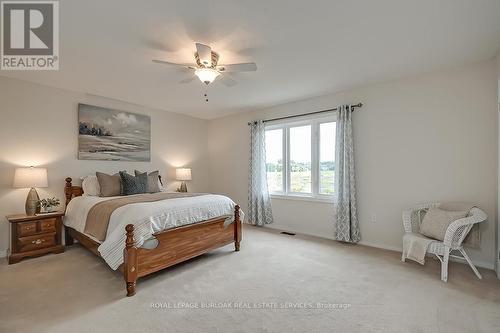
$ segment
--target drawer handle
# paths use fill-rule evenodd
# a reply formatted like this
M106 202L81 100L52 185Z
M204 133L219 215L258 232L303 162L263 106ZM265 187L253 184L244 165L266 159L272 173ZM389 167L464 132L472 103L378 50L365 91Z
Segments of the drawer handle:
M30 243L38 245L39 244L40 244L46 240L40 239L36 239L38 240L34 240Z
M46 223L45 228L49 228L53 225L50 224L47 224Z
M30 227L26 227L26 230L30 230L32 228Z

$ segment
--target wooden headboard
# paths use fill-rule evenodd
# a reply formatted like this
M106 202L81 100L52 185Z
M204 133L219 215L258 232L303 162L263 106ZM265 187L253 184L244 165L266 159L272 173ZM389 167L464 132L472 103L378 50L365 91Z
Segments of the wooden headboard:
M83 188L79 186L73 186L72 183L72 178L68 177L64 180L66 181L65 191L66 203L66 207L72 198L83 195Z
M71 200L71 199L75 197L82 196L84 192L82 187L80 186L73 186L72 183L72 177L68 177L65 179L66 183L65 187L66 207ZM163 186L162 178L159 174L158 178L162 186Z

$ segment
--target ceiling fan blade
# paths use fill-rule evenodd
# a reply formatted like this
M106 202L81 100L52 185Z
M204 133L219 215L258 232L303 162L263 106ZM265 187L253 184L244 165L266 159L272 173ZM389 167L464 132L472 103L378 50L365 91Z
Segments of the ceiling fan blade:
M237 84L237 81L233 80L233 79L226 75L222 75L217 79L219 79L221 83L228 87L231 87Z
M181 84L186 84L192 82L195 78L194 74L193 76L187 78L180 81L178 82Z
M206 66L208 67L212 66L212 56L211 54L212 52L211 47L200 43L196 43L196 47L199 58L201 63Z
M239 64L235 64L221 65L217 67L217 70L221 72L237 72L256 71L258 66L254 63L241 63Z
M159 60L153 59L155 60L151 60L155 63L161 64L174 66L187 68L190 69L196 69L196 67L192 65L188 64L182 64L169 62L167 61Z

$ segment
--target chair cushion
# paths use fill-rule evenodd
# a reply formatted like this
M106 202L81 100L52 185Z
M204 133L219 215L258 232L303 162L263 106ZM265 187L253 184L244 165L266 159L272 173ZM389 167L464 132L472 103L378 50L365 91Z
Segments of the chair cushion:
M439 208L430 208L425 215L421 224L420 229L420 233L428 237L439 240L443 241L448 227L454 221L465 217L468 215L469 211L453 211L443 210Z

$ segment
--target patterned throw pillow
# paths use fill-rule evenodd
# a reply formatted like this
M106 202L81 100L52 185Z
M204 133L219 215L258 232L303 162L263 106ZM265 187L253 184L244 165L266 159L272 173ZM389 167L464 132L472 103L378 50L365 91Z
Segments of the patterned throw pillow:
M159 176L159 171L155 171L148 174L147 191L149 193L156 193L161 191L160 187ZM143 174L144 173L137 170L135 170L135 175L136 177L141 174Z
M123 195L131 195L136 194L147 193L147 189L148 177L147 173L140 174L134 177L123 171L119 172L122 181Z

